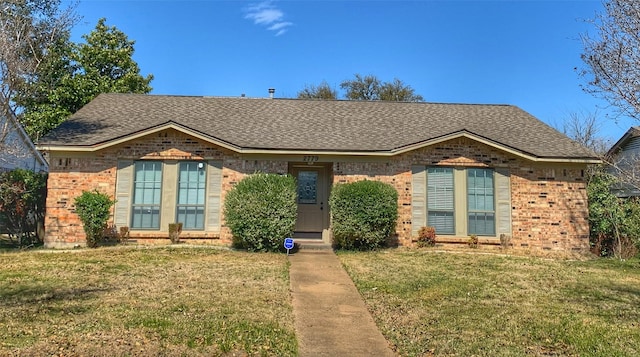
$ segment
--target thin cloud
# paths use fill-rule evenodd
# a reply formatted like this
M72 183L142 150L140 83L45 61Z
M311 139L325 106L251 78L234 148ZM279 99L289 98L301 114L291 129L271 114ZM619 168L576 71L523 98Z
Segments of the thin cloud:
M275 36L279 36L287 32L288 28L294 24L292 22L284 21L284 13L279 9L274 6L272 0L268 0L258 3L250 4L246 9L245 19L251 20L257 25L266 26L266 29L270 31L276 31Z

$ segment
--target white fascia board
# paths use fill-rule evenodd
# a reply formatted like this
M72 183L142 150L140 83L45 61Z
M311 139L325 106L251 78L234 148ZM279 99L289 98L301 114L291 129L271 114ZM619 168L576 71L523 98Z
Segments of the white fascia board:
M316 150L270 149L243 148L200 133L189 128L171 122L169 123L110 141L91 146L42 145L37 146L39 150L46 151L91 152L98 151L167 129L174 129L178 131L210 143L241 154L320 155L349 156L363 156L390 157L458 138L465 137L533 162L566 163L599 164L602 160L591 158L567 158L537 157L473 134L468 132L457 132L434 139L387 151L338 151Z

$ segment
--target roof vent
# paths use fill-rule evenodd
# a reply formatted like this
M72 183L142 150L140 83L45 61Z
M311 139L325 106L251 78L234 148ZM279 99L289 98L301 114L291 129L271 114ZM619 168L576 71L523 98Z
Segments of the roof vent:
M269 98L273 99L274 98L275 88L269 88L268 90L269 96Z

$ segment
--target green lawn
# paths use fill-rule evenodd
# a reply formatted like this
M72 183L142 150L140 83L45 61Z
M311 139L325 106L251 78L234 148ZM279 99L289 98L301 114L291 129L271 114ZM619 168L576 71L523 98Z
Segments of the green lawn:
M117 247L63 252L20 252L0 254L0 355L48 356L53 355L75 356L186 355L222 355L295 356L297 351L290 300L287 257L282 254L253 254L206 248L161 248L143 249Z
M383 334L395 346L398 353L405 356L640 356L640 261L597 260L577 261L544 259L540 258L442 252L430 250L403 250L399 249L372 253L339 253L339 257L359 289Z
M231 356L239 355L294 356L297 350L289 288L287 255L237 252L212 248L151 248L115 247L61 252L35 251L0 253L0 355L48 356L53 355L76 356L184 355ZM339 253L339 257L359 288L383 333L401 356L631 356L640 355L640 261L597 260L575 261L524 257L398 249L371 253Z

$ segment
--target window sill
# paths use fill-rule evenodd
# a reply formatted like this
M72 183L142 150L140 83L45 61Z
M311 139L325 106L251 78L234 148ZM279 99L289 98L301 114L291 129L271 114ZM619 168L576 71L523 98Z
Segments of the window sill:
M436 243L463 243L465 244L469 242L469 236L462 236L464 237L456 236L444 236L440 235L435 237ZM485 245L500 245L500 237L484 236L478 236L478 243Z
M220 231L182 231L179 236L180 239L220 239ZM168 239L169 235L168 231L162 231L158 230L154 231L144 230L133 230L129 232L129 237L133 239L138 238L163 239Z

